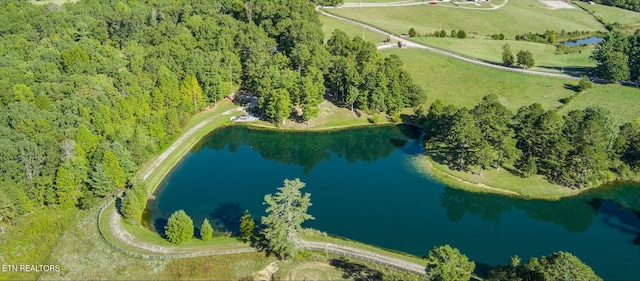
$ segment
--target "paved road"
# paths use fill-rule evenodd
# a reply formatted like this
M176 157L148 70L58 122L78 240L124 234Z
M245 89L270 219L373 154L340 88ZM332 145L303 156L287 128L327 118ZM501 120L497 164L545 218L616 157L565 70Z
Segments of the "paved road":
M550 73L502 66L472 59L449 52L428 46L412 41L407 38L403 38L379 29L353 20L337 16L324 11L322 7L318 6L316 9L324 16L343 21L359 26L380 34L387 36L393 40L397 41L401 41L406 44L407 47L412 48L416 48L425 50L452 58L473 64L495 69L500 70L513 72L530 75L564 79L579 80L580 78L564 74L556 73ZM385 45L379 47L379 49L392 48ZM506 4L506 0L504 4Z

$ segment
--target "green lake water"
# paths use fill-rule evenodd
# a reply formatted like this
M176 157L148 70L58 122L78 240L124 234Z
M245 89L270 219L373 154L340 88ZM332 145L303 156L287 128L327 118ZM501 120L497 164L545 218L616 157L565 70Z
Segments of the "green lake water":
M151 223L160 230L172 212L183 208L193 219L198 228L204 218L209 218L218 230L237 232L239 218L246 208L258 220L264 214L263 195L276 192L286 178L299 178L308 185L302 191L311 194L312 205L308 211L317 219L305 222L304 227L311 227L336 235L386 248L422 256L435 246L448 244L459 249L477 263L479 272L485 270L488 265L508 264L512 255L519 255L525 263L530 257L548 255L556 251L569 251L593 268L598 275L608 280L640 280L640 186L622 185L599 188L577 196L555 201L517 199L498 195L471 193L451 188L416 171L409 160L423 152L419 132L409 127L393 126L367 127L334 132L312 133L286 133L252 129L242 126L231 126L214 131L195 146L167 176L156 191L156 200L150 202Z

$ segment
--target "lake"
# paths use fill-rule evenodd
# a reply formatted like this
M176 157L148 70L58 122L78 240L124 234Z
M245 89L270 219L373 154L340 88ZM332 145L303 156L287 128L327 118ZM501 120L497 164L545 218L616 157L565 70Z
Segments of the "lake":
M573 41L566 41L562 43L566 46L567 46L574 47L572 46L589 45L596 44L602 41L604 39L601 37L596 36L592 36L590 37Z
M606 279L639 279L640 272L640 187L628 185L613 186L590 191L577 196L555 201L517 199L498 195L472 193L451 188L418 172L412 165L412 158L423 153L419 132L411 127L397 126L365 127L333 132L313 133L289 133L252 129L242 126L231 126L216 130L199 142L167 176L157 189L155 201L150 201L151 223L161 230L172 212L183 208L193 219L198 228L204 218L209 218L217 230L238 232L238 219L246 209L258 220L264 213L263 199L266 194L275 193L285 179L300 178L306 185L302 192L310 193L313 205L307 211L317 219L305 222L304 227L310 227L369 244L422 256L435 246L446 244L458 248L479 266L508 264L512 255L519 255L525 263L530 257L548 255L556 251L569 251L593 268L598 275Z

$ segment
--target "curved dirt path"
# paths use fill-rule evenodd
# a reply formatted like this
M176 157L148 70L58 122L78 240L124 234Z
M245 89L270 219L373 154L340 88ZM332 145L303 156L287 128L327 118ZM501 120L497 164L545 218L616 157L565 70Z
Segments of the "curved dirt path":
M142 180L146 180L155 170L163 162L179 147L183 144L183 142L204 126L218 118L222 116L226 116L238 111L241 111L245 108L241 107L237 107L239 108L231 109L226 111L208 118L204 120L198 124L187 131L181 136L164 152L157 158L156 158L143 176Z
M236 245L222 249L203 249L200 247L190 247L180 248L163 246L139 240L122 227L122 218L115 209L107 210L108 207L115 203L115 197L102 207L98 215L98 228L101 235L108 244L117 250L131 256L143 258L185 258L205 256L235 254L241 253L256 252L257 249L247 246L240 246ZM297 247L301 249L321 251L372 261L419 274L426 275L426 266L383 255L369 251L352 247L322 242L314 242L303 240L297 240ZM111 235L118 242L110 241L105 234L100 223L103 215L108 216L109 226Z
M406 47L412 48L416 48L425 50L459 60L469 63L494 69L519 73L523 74L555 78L576 80L580 80L580 78L564 74L543 72L502 66L464 57L453 53L438 49L415 42L407 38L403 38L363 23L358 22L350 19L341 17L324 11L322 7L318 6L315 8L324 16L343 21L351 24L356 25L377 33L387 36L392 40L401 41L406 44ZM381 49L392 48L393 43L389 45L382 45L377 48ZM503 5L507 3L506 0Z

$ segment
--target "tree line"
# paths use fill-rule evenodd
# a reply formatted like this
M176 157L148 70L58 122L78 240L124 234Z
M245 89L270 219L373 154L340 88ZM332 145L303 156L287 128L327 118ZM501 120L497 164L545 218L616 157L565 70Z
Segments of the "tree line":
M331 100L338 104L344 105L352 110L358 109L371 113L386 113L390 115L398 115L400 111L406 107L413 107L426 102L426 95L424 91L410 76L402 67L403 63L396 54L386 58L377 51L376 47L373 43L364 41L359 37L349 38L343 31L335 30L327 42L327 49L331 56L326 77L326 84Z
M590 58L597 62L596 73L601 77L610 81L640 81L640 30L629 36L617 30L613 30L605 35L604 40L597 44Z
M423 93L400 68L401 64L397 58L385 59L375 52L375 46L355 47L358 43L349 41L348 53L331 56L332 47L323 45L323 35L314 2L305 1L225 0L212 2L194 0L178 1L165 0L117 2L102 0L83 1L61 5L34 5L24 1L2 0L0 4L0 161L0 222L8 223L36 208L53 205L69 208L91 208L103 198L125 188L135 188L134 173L145 160L167 146L193 114L215 104L237 87L258 98L259 113L276 123L300 113L303 119L314 118L328 86L338 95L347 92L338 92L339 78L330 72L346 65L358 70L349 94L350 105L373 112L398 112L401 108L419 103ZM416 96L412 98L404 94L409 87ZM336 100L348 100L345 95Z
M630 0L595 0L596 3L605 5L617 7L633 11L640 12L640 4L638 1Z
M543 175L551 182L574 188L589 187L616 179L633 178L640 169L640 119L620 126L617 135L609 119L609 112L600 107L590 107L583 110L573 110L562 116L553 110L545 111L540 104L533 104L519 108L515 114L502 105L495 95L487 95L474 109L458 108L452 105L445 105L437 99L425 113L418 113L418 121L422 123L427 135L426 144L428 153L440 153L452 169L468 170L475 166L479 175L486 168L513 167L522 177L528 177L536 174Z

